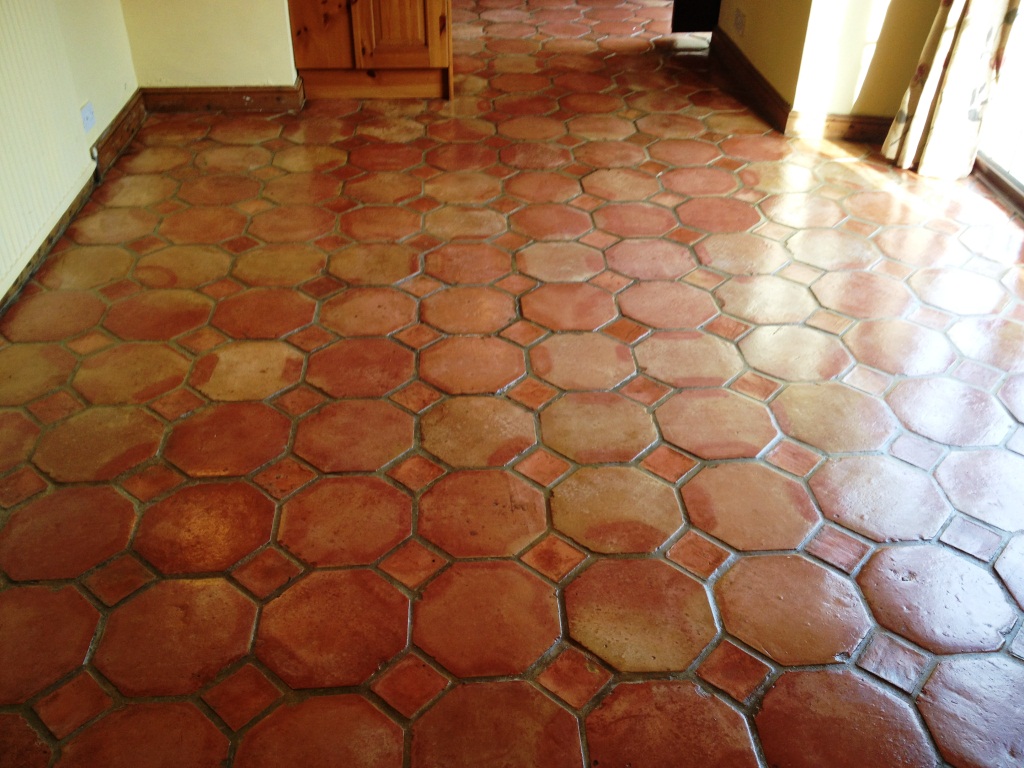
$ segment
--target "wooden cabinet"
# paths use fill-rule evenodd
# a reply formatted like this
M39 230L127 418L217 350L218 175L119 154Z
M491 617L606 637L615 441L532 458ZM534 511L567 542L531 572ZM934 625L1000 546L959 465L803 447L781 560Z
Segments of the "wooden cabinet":
M289 0L295 62L309 98L351 97L451 97L451 0Z

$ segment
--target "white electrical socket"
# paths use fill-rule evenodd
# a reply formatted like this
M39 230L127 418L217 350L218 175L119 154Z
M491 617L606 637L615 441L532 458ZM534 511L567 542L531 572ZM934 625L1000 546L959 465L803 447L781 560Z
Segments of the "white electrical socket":
M95 126L96 120L93 106L91 101L84 104L81 109L81 118L84 132L87 133Z
M745 31L746 19L745 13L741 9L737 8L734 15L734 28L738 36L742 37Z

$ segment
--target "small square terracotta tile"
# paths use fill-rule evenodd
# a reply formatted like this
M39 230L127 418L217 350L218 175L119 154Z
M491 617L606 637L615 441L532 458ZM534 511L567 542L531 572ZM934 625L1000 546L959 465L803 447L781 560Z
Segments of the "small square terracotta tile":
M783 440L770 451L766 457L767 461L777 467L800 477L805 477L823 460L820 455L790 440Z
M537 678L537 682L576 709L582 709L611 678L611 673L595 660L573 647L567 647L558 656Z
M907 693L912 693L929 663L929 657L881 632L876 632L857 662L858 666L888 682Z
M766 402L781 389L781 385L775 381L751 371L747 371L732 383L729 387L735 391L761 401Z
M292 333L285 339L294 346L303 351L310 352L327 345L335 339L335 335L318 326L310 326Z
M184 481L184 477L170 468L163 464L154 464L132 475L121 482L121 486L140 501L147 502L179 485Z
M723 548L691 530L686 532L667 552L668 559L676 563L692 573L703 578L707 578L730 557L730 553Z
M796 230L778 223L769 221L754 230L758 234L764 237L782 242L789 238Z
M532 378L527 378L508 391L508 397L532 409L536 410L548 402L558 394L558 389L542 383Z
M495 286L514 295L521 295L532 289L537 285L537 281L522 275L509 275L495 283Z
M943 446L909 433L905 433L896 438L890 447L890 452L893 456L922 469L930 470L935 466L945 453Z
M413 412L420 413L443 398L442 394L431 387L419 381L415 381L390 397L391 400Z
M209 284L202 288L201 292L215 299L223 299L243 291L245 287L233 280L225 278Z
M723 338L733 341L737 340L750 330L751 326L735 319L720 315L712 320L704 326L707 331Z
M575 198L570 203L570 205L586 211L592 211L604 203L604 200L595 196L588 194L582 194Z
M845 231L862 236L867 237L874 233L879 228L874 224L869 222L861 221L854 219L848 219L841 223L839 228Z
M809 285L817 280L823 273L821 270L815 269L806 265L793 263L785 267L777 273L780 276L801 284L802 285Z
M188 334L178 340L178 343L190 351L199 354L208 351L227 340L227 336L214 329L207 327L201 329Z
M617 273L609 271L604 271L589 280L590 283L599 287L611 293L617 293L632 283L631 279Z
M620 392L631 399L651 407L671 392L671 388L659 382L644 376L638 376L621 388Z
M166 241L160 238L153 236L147 236L139 239L127 244L128 248L137 254L144 255L167 245Z
M580 238L578 242L603 250L608 248L619 240L619 238L606 232L596 231L587 234Z
M28 406L28 410L43 424L52 424L80 411L84 406L75 397L64 391L60 391L34 402Z
M884 259L873 266L871 270L876 273L888 276L901 281L913 274L914 270L913 266L900 262Z
M91 331L67 343L68 348L80 355L88 355L106 348L110 346L115 341L105 333L98 331Z
M321 299L326 297L345 287L345 283L333 277L327 276L320 276L301 284L300 289L314 298Z
M46 726L56 738L62 739L81 726L97 717L110 707L112 700L91 675L83 671L58 689L38 701L33 708Z
M411 589L416 589L439 570L447 563L446 559L434 552L415 540L409 540L380 563L380 569L393 577Z
M601 332L625 343L631 344L641 339L649 333L650 329L632 320L625 318L621 318L602 328Z
M251 664L247 664L202 695L203 700L217 713L232 730L237 730L250 722L283 696L273 683L257 668Z
M410 719L427 704L438 696L448 686L449 681L426 662L414 655L408 654L389 666L370 686L373 691L404 716Z
M231 252L236 254L240 254L259 245L259 241L247 236L238 236L223 243L222 247Z
M412 491L418 491L445 473L445 470L434 462L424 457L416 455L409 458L394 467L387 472L388 476L404 485Z
M443 283L433 278L423 275L417 275L408 279L400 284L401 289L409 293L418 298L426 296L444 287Z
M853 323L851 319L827 310L819 310L812 315L807 321L807 325L835 335L840 335L846 331Z
M970 360L965 360L952 372L955 378L979 388L991 391L999 382L1003 375L1001 371L990 368Z
M830 526L823 526L805 548L807 552L834 566L847 573L852 573L871 549L868 545Z
M528 478L546 487L550 487L553 483L565 474L572 467L569 463L542 448L532 453L515 465L516 470Z
M705 236L704 232L686 227L678 227L666 235L668 239L681 243L689 245L695 244Z
M395 334L394 337L408 346L417 350L421 349L433 343L441 338L441 334L430 326L422 324L418 324L404 329Z
M30 498L43 490L47 487L46 481L31 467L23 467L0 479L0 507L10 508Z
M1016 431L1006 442L1006 448L1020 455L1024 455L1024 427L1020 427Z
M853 369L844 377L843 381L851 386L869 394L880 396L888 389L892 382L892 378L884 374L865 367L861 365L855 365Z
M247 562L234 569L231 576L259 598L265 598L301 573L302 569L273 547L268 547Z
M954 315L935 309L928 307L918 307L909 314L908 319L926 327L936 330L944 330L956 319Z
M282 460L262 471L254 477L256 483L276 499L281 499L299 489L315 477L315 472L291 457Z
M528 321L522 320L516 322L501 332L501 336L522 346L527 347L537 341L545 335L546 331L538 326Z
M685 282L703 289L710 290L718 286L725 281L725 278L710 270L699 268L690 272L683 278Z
M989 562L999 549L1002 543L1002 537L997 533L965 517L957 516L952 521L940 537L941 541L984 562Z
M155 579L153 574L135 559L127 555L122 555L93 573L85 579L85 586L105 604L111 607Z
M558 582L577 566L586 559L586 554L574 546L555 536L548 535L529 551L521 557L522 561L546 576L553 581Z
M322 403L327 399L323 394L305 385L300 385L279 396L274 400L274 404L286 413L295 416L303 415Z
M530 242L528 238L518 234L510 232L506 232L496 238L492 241L495 246L510 251L518 250Z
M100 291L105 297L112 301L132 295L141 290L139 285L129 280L122 280L103 287Z
M697 461L666 445L660 445L641 461L641 466L662 478L674 484L698 465Z
M739 702L744 702L767 678L771 671L769 666L739 647L727 640L723 640L704 661L697 670L697 674L707 682L723 690Z

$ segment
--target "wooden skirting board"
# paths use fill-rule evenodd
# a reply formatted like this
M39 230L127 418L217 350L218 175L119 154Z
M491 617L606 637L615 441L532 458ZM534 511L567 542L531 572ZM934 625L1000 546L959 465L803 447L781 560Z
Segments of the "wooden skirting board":
M248 87L188 87L158 88L148 87L140 89L147 111L160 112L237 111L270 112L299 111L305 100L302 80L300 78L293 86Z
M788 136L842 140L879 144L884 140L893 118L881 116L828 114L823 116L810 116L794 111L793 107L754 66L734 42L718 27L712 34L710 55L721 67L739 92L746 97L747 102L767 120L772 127Z
M107 129L102 134L93 147L93 156L96 160L97 166L95 174L97 182L101 180L109 169L128 146L143 123L147 113L141 91L137 90Z
M352 70L338 69L300 69L299 74L304 86L307 97L313 99L348 98L450 98L451 75L447 70L436 68L427 69Z

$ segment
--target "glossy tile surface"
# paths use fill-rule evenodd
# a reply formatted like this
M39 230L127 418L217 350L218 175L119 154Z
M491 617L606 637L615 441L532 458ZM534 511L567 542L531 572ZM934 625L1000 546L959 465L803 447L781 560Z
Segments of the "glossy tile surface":
M782 138L728 93L705 57L668 53L650 42L669 29L668 0L579 2L456 0L454 102L314 101L300 115L154 114L17 301L0 316L0 765L77 767L467 766L1010 766L1024 755L1024 305L1024 224L973 181L943 185L892 170L867 146Z

